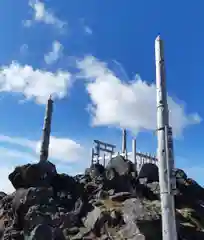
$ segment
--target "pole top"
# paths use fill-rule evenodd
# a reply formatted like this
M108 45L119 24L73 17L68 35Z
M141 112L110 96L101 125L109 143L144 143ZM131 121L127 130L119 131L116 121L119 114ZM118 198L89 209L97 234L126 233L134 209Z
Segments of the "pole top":
M49 101L53 101L52 96L50 93L48 100Z
M161 37L160 34L156 37L155 41L161 41Z

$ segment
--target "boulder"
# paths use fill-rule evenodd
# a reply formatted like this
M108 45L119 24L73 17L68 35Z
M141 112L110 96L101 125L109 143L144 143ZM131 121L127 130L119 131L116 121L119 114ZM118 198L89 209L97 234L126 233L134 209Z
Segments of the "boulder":
M40 224L38 225L33 229L29 235L26 234L25 237L26 240L46 240L44 239L55 240L53 239L52 228L48 225L44 224Z
M96 178L104 174L105 170L104 166L98 163L97 163L95 164L94 164L90 167L89 172L90 177L92 178Z
M3 192L0 192L0 200L4 198L6 195L7 197L7 194Z
M96 236L100 237L103 232L100 230L103 230L104 224L107 222L111 222L111 217L109 213L105 211L103 211L98 207L94 207L94 209L90 212L88 213L83 222L85 227L88 229L93 231L96 235Z
M154 182L159 182L159 177L158 168L155 164L149 163L147 163L143 165L138 175L138 179L146 179L147 183Z
M33 212L37 212L37 209L39 209L39 206L44 207L46 210L46 205L49 205L50 200L53 196L53 193L52 188L30 188L26 189L18 189L16 192L12 202L12 208L14 215L14 219L15 227L19 229L23 229L27 228L28 225L32 225L29 222L31 218L33 222L34 217L32 215ZM56 211L56 207L55 209L54 207L53 212Z
M9 179L16 190L17 189L21 188L38 187L46 187L50 186L51 181L53 177L57 174L55 166L51 162L47 161L45 162L41 162L34 164L27 164L22 166L16 167L14 171L9 175Z
M160 192L157 166L153 164L144 164L137 177L134 176L134 164L120 156L118 156L109 162L106 168L99 164L95 164L84 173L73 177L66 174L58 174L54 165L49 162L43 162L35 164L29 164L17 167L8 177L17 190L9 195L0 192L0 239L5 240L13 239L18 240L25 239L29 240L40 239L62 240L75 239L110 239L161 240L161 217ZM194 239L203 240L204 222L204 189L197 183L191 179L187 178L186 174L180 169L175 169L178 192L175 197L176 213L178 231L179 237L188 240Z
M159 201L150 202L150 201L142 201L138 199L129 199L124 202L122 212L123 210L123 214L124 220L126 224L124 228L122 231L123 236L127 238L134 239L162 240L161 235L160 222L160 205ZM157 225L157 227L156 228L152 227L150 232L150 227ZM144 226L148 226L145 229Z
M114 201L118 201L122 202L129 198L130 198L131 194L128 192L120 192L118 193L117 193L111 196L110 199Z
M134 167L133 168L133 163L131 161L127 160L123 157L119 155L117 156L116 157L111 159L106 167L107 170L112 169L114 169L116 173L120 176L125 175L127 175L133 171Z
M52 188L53 186L54 195L60 205L64 207L69 209L69 210L73 208L76 200L80 197L84 198L84 186L73 177L70 176L66 174L57 174L52 178L51 183Z

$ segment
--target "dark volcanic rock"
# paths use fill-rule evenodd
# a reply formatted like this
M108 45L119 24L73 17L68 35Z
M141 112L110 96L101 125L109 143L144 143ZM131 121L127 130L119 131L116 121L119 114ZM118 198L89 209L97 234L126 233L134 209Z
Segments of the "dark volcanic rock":
M0 192L0 200L4 198L6 195L4 192Z
M107 166L106 167L107 170L112 169L114 169L116 173L120 176L125 175L127 175L134 171L134 166L132 162L128 160L126 160L121 156L119 155L117 156L111 160L109 162Z
M158 168L155 164L149 163L147 163L143 165L139 173L138 178L141 179L145 179L143 178L147 179L147 182L157 182L159 181Z
M117 193L111 196L110 199L114 201L124 201L132 195L128 192L119 192L121 193Z
M93 178L100 176L104 174L105 170L104 166L98 163L97 163L95 164L94 164L90 167L89 172L90 177Z
M34 164L29 164L17 167L15 169L9 176L9 179L13 185L15 189L23 188L36 187L42 187L46 186L46 187L50 186L51 181L53 176L57 174L55 166L50 162L46 161L48 162L41 162Z
M127 161L122 157L118 156L109 162L106 168L99 164L94 164L83 174L72 177L65 174L58 174L54 165L49 162L33 164L29 164L18 167L8 176L16 190L15 192L9 195L0 192L0 239L5 240L24 240L37 240L44 239L57 240L80 239L103 239L160 240L162 239L161 230L161 220L160 191L158 179L158 167L152 164L144 164L137 176L134 175L134 166L131 161ZM176 208L177 228L180 239L191 240L197 239L198 240L204 239L204 189L191 179L189 179L181 169L175 169L178 189L175 198Z
M52 240L53 239L52 236L53 236L52 233L52 228L48 225L38 224L40 225L38 225L31 231L30 235L25 235L26 239L31 240L43 240L48 239Z

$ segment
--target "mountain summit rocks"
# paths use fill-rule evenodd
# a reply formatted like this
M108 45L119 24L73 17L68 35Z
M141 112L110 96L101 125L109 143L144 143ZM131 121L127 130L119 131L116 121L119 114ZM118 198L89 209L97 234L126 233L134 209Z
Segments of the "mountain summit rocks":
M101 164L95 164L86 170L84 174L73 177L63 174L58 174L54 165L48 161L16 167L14 171L9 175L9 179L13 185L16 191L9 195L0 191L0 239L5 240L39 240L43 239L56 240L105 239L158 240L162 240L161 229L161 214L158 175L158 169L156 165L152 164L144 164L140 172L135 177L134 167L133 163L124 159L123 157L117 156L109 162L105 169ZM204 239L204 189L191 179L180 169L175 169L178 189L175 197L178 239L193 240L197 240Z

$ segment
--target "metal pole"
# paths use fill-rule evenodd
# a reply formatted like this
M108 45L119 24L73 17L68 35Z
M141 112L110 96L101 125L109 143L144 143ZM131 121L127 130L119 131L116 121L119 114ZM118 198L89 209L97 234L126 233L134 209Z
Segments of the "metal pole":
M132 157L135 168L135 177L137 174L137 167L136 152L136 139L133 139L132 142Z
M41 147L40 156L40 161L47 161L48 157L49 149L50 138L51 126L52 115L53 109L53 101L50 96L47 103L45 115L44 121L43 132Z
M177 188L176 187L176 177L173 170L175 166L174 159L173 142L172 128L168 126L168 128L166 125L165 129L166 137L166 144L167 154L168 172L170 181L169 182L169 193L173 196L176 192ZM173 213L173 217L172 228L176 228L172 230L175 232L177 232L176 227L176 223L175 218L176 220L175 213L175 207L174 196L173 198L172 205L172 209L174 209Z
M169 121L166 89L165 76L164 61L162 39L161 41L160 36L158 36L155 41L155 49L156 71L156 76L157 98L157 127L158 147L157 151L159 170L160 193L161 199L162 224L163 240L177 240L177 235L175 218L174 197L171 190L169 192L169 185L171 181L169 160L168 155L169 150L166 144L166 131L165 129L169 127Z

